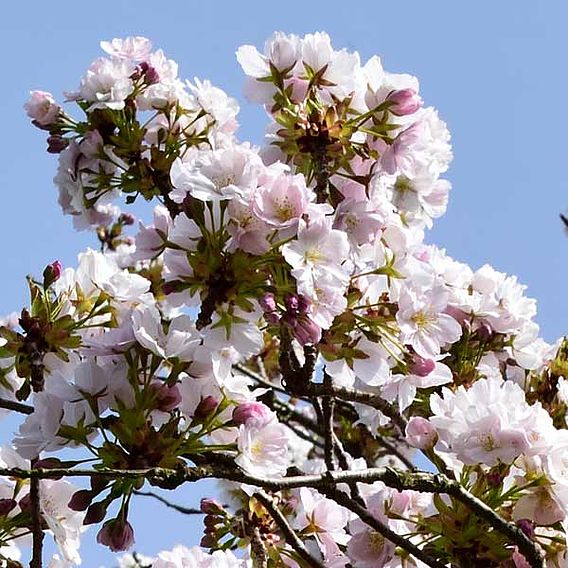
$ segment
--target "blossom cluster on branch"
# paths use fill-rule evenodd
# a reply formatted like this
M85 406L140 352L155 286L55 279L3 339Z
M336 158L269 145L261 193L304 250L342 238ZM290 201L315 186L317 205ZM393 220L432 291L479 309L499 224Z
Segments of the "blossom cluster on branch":
M132 554L119 559L121 567L379 568L412 567L566 567L568 516L568 341L549 346L537 336L536 307L517 280L486 265L474 271L425 241L425 232L446 209L450 185L443 177L452 158L449 132L434 108L424 106L415 76L385 72L377 56L362 64L357 53L334 49L325 32L298 36L275 33L260 51L248 44L237 50L249 100L263 105L269 120L262 149L237 139L237 102L208 81L182 82L175 63L140 36L101 42L105 55L92 63L63 108L49 92L33 91L25 109L35 125L48 133L48 151L58 155L57 185L60 205L78 230L94 230L101 249L80 253L76 268L64 268L56 261L45 268L42 279L28 278L31 305L0 323L0 408L24 417L12 445L0 451L0 558L9 567L21 566L19 546L32 540L31 568L44 567L43 534L52 534L60 551L48 567L61 568L80 564L79 544L85 526L98 525L97 541L116 552L132 549L136 535L128 516L149 485L170 490L206 478L220 479L222 499L204 499L196 510L149 493L181 512L204 515L204 533L199 547L186 542L153 558ZM152 225L140 223L133 237L127 234L135 219L119 208L139 199L155 202Z

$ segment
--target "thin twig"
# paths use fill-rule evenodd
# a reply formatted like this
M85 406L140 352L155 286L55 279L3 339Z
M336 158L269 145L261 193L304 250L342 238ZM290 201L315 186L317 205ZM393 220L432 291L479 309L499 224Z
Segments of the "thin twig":
M134 490L134 495L145 496L150 497L155 499L162 503L169 508L173 509L183 514L190 515L202 515L203 513L200 509L194 508L188 508L174 503L157 494L150 491L146 491Z
M24 414L28 415L33 414L34 410L33 406L32 406L15 401L9 400L8 399L0 398L0 408L11 410Z
M324 565L311 555L303 543L292 528L283 514L275 505L271 497L262 491L257 491L253 496L264 506L280 529L285 538L287 543L294 549L301 558L307 562L310 568L323 568Z

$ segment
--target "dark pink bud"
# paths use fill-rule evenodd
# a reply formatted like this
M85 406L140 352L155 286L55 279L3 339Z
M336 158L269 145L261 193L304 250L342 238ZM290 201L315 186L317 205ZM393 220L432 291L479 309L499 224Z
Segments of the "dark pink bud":
M31 498L29 494L26 494L24 497L19 500L18 504L20 508L23 512L31 512Z
M486 322L481 322L479 326L476 331L478 335L481 340L486 342L491 340L493 336L493 330L490 324Z
M166 412L176 409L181 401L181 393L176 385L169 386L166 384L159 381L156 381L150 384L150 389L154 395L154 399L155 409Z
M56 260L45 268L43 272L43 287L47 288L50 286L60 278L62 270L62 266L60 261Z
M109 547L112 552L119 552L127 550L132 547L135 541L133 528L128 521L119 517L105 522L97 535L97 542Z
M48 146L47 148L47 152L53 154L58 154L65 150L69 144L69 140L61 136L56 134L57 135L52 135L47 138L47 142Z
M210 548L215 547L217 543L217 540L213 535L207 534L202 537L202 538L200 542L200 546L204 548Z
M298 294L298 302L297 309L300 314L306 314L308 311L311 305L311 301L305 296L300 294L299 296Z
M298 312L299 304L299 299L298 295L294 294L287 294L284 299L285 306L287 311L292 313L296 313Z
M92 504L88 508L86 514L84 518L83 523L85 525L95 524L101 522L105 518L108 506L106 502L101 501Z
M90 506L93 498L93 493L88 490L78 490L72 495L71 499L68 504L69 508L74 511L83 511L87 510Z
M274 294L270 293L266 293L260 298L259 303L264 312L273 312L277 310L277 306Z
M294 337L302 346L310 344L315 344L319 342L321 338L321 329L318 325L305 315L301 315L296 320L292 328L292 333Z
M535 524L532 520L525 518L516 520L516 524L529 539L534 539L535 533Z
M213 499L207 498L202 498L200 504L200 509L204 514L213 515L217 515L224 514L224 509L222 504Z
M408 88L408 89L397 90L393 91L387 96L387 100L393 103L389 108L390 112L398 116L404 116L415 113L422 105L422 100L413 89Z
M503 474L496 470L492 470L487 473L485 477L489 485L496 488L500 487L504 480Z
M133 225L135 222L135 217L132 215L128 213L123 213L119 216L118 221L123 225Z
M273 417L273 413L265 404L258 402L247 402L238 405L234 410L232 416L233 421L237 425L247 424L249 421L253 421L264 424L270 422Z
M420 377L425 377L429 375L435 368L435 362L430 359L426 359L417 354L412 355L412 360L409 366L409 370L410 374L416 375Z
M14 499L4 498L0 500L0 516L5 516L9 514L17 505L17 503Z
M203 421L209 418L215 411L219 404L219 401L213 396L209 395L208 397L202 398L200 402L197 406L194 413L194 421Z

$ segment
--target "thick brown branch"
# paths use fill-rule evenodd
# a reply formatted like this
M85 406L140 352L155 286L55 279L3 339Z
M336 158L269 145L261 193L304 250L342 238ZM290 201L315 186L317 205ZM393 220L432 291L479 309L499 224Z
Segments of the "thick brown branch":
M540 568L544 566L541 555L537 547L517 526L506 521L481 500L471 494L457 482L439 474L411 471L400 471L390 468L371 468L360 471L333 471L318 475L305 475L267 479L247 474L240 470L223 463L219 456L215 456L216 463L178 469L152 468L137 470L122 470L116 469L94 470L68 469L64 468L25 470L17 468L0 468L0 475L19 479L71 477L84 476L114 478L145 478L151 483L161 487L174 488L185 482L193 482L207 478L225 479L277 491L288 488L310 487L322 490L335 490L338 483L360 482L369 484L379 480L389 486L400 491L409 489L421 492L440 494L448 494L464 504L472 511L515 544L534 568Z
M33 469L38 459L31 460L30 495L30 500L32 523L32 557L29 566L31 568L42 568L43 546L43 540L44 536L42 528L42 520L40 502L40 479L33 474Z

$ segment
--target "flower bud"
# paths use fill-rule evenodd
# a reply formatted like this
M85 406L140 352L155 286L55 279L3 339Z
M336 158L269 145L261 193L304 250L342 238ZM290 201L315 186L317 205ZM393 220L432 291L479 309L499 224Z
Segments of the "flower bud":
M238 405L233 411L232 418L235 424L238 425L246 424L250 421L254 421L258 423L266 424L272 420L274 415L270 409L265 404L258 402L246 402Z
M532 540L535 536L535 522L527 518L517 519L516 524L528 538Z
M202 513L209 515L219 515L224 513L223 505L219 503L215 500L210 498L202 498L200 504L200 509Z
M298 312L299 304L299 298L297 294L287 294L284 299L284 303L287 311L295 314Z
M411 363L409 365L409 372L414 375L421 377L425 377L429 375L435 368L435 362L430 359L426 359L417 354L413 354Z
M72 496L68 504L69 508L74 511L82 511L86 510L90 507L93 497L93 493L88 490L77 490Z
M491 340L493 336L493 330L491 326L488 322L481 322L476 331L478 336L482 341L487 342Z
M2 498L4 499L0 499L0 516L5 516L9 514L17 505L17 503L14 499L6 498Z
M131 214L127 213L123 213L118 217L118 222L123 225L133 225L135 222L135 217Z
M438 439L438 435L436 429L426 418L415 416L410 418L405 430L406 441L411 446L420 449L428 449L434 446Z
M105 522L97 535L97 542L109 547L111 551L118 552L127 550L133 546L134 542L134 532L132 527L128 521L119 517Z
M108 504L104 501L100 501L91 504L88 508L85 516L83 521L83 525L87 525L99 523L105 518L107 510Z
M46 266L43 272L43 285L44 289L46 289L59 279L61 275L62 270L62 266L59 260L57 260L52 263Z
M315 344L319 342L321 338L321 328L307 316L301 315L296 319L292 328L292 333L295 339L303 346L310 344Z
M209 395L208 397L202 398L200 402L197 406L194 413L194 421L200 422L204 421L211 416L211 414L215 411L219 404L219 401L213 396Z
M48 137L47 140L48 147L47 148L47 152L53 154L58 154L65 150L69 144L69 140L60 135L56 134Z
M422 107L422 101L421 99L414 89L409 88L405 89L392 91L387 97L387 101L394 103L389 107L389 111L396 116L404 116L412 114Z
M154 396L154 404L156 409L165 412L167 412L177 408L181 400L181 395L179 389L176 385L169 386L166 384L159 381L155 381L150 384L150 389Z
M277 306L274 294L270 293L266 293L260 298L259 303L264 312L272 312L277 310Z
M42 126L49 126L55 123L59 114L61 108L55 101L51 93L42 91L31 91L29 100L24 106L28 117Z

